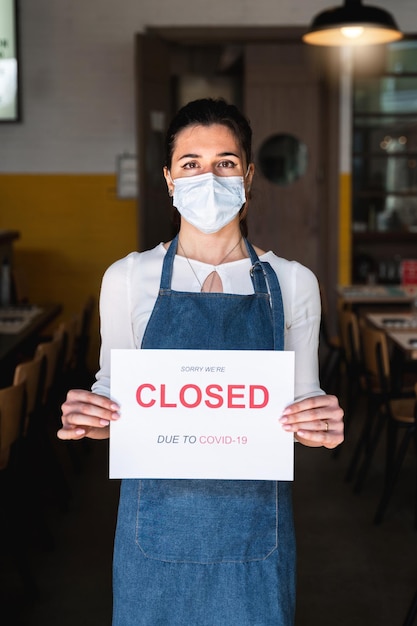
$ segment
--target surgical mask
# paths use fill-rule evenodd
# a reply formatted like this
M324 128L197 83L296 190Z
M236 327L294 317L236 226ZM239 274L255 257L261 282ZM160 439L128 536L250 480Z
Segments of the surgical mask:
M200 231L207 234L215 233L231 222L239 212L246 200L243 176L215 176L210 172L205 174L174 179L173 205L177 208L182 217Z

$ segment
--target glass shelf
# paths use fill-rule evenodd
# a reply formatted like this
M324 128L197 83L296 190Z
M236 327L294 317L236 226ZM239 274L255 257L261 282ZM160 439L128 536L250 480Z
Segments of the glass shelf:
M375 70L364 75L361 66L363 59L357 55L354 72L353 101L352 186L352 245L353 275L358 275L358 267L384 267L389 261L397 267L402 258L417 257L417 38L387 45L382 54L382 61ZM393 254L396 260L392 261Z

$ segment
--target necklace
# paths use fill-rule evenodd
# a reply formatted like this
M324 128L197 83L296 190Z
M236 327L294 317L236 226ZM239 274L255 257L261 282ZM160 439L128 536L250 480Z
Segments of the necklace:
M180 239L178 239L178 243L181 250L189 266L197 281L200 286L200 290L203 291L203 285L207 282L207 278L202 284L199 278L184 249ZM238 241L228 253L222 258L220 262L213 267L216 267L224 263L225 261L234 251L240 244L242 240L242 235ZM214 278L217 272L214 269L211 275L211 279L210 284L208 287L207 292L211 292L212 286L213 286Z

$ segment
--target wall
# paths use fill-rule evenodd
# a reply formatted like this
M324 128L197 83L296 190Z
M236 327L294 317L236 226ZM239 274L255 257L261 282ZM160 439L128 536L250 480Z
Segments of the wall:
M313 15L328 6L326 0L259 0L255 3L248 0L211 1L196 0L192 3L181 0L126 0L118 4L111 0L91 0L85 3L62 0L20 0L23 101L23 123L18 125L2 125L0 129L0 172L95 173L114 172L116 154L134 151L134 111L133 42L134 34L151 26L208 26L212 25L261 26L307 25ZM374 4L394 11L399 25L409 32L417 32L417 14L414 0L397 0L394 8L391 0L375 0Z
M118 154L135 152L134 121L133 37L148 26L208 26L212 25L259 26L307 25L314 14L330 5L324 0L259 0L255 2L247 0L213 0L209 3L204 0L124 0L123 4L108 0L90 0L84 3L65 0L20 0L20 22L23 100L23 121L19 124L0 125L0 228L19 229L22 238L16 243L16 260L28 274L32 300L58 300L64 304L64 314L77 310L86 294L98 294L101 275L109 263L135 248L136 214L134 202L115 199L115 165ZM410 32L417 32L417 14L414 7L415 0L397 0L394 8L389 0L378 0L375 4L394 12L400 27ZM98 345L96 319L91 359L94 368Z
M93 295L97 302L100 283L103 272L108 265L136 247L135 235L136 231L135 221L136 207L134 200L117 200L115 193L116 180L113 174L4 174L0 176L0 228L18 230L21 234L20 239L14 242L14 262L24 295L32 302L59 302L63 304L62 318L79 312L89 295ZM99 338L97 313L93 318L89 365L93 371L97 370Z

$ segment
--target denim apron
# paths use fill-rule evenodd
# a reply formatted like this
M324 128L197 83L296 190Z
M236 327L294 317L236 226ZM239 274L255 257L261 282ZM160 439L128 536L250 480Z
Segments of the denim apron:
M122 481L115 544L113 574L114 595L113 626L292 626L294 618L295 594L295 545L292 515L291 483L270 481L129 479ZM177 236L172 242L164 258L159 294L146 328L141 347L145 349L209 349L282 350L284 342L284 320L281 294L277 276L268 263L261 262L249 242L245 241L252 263L251 274L255 294L247 295L177 292L171 290L172 271L177 245Z

